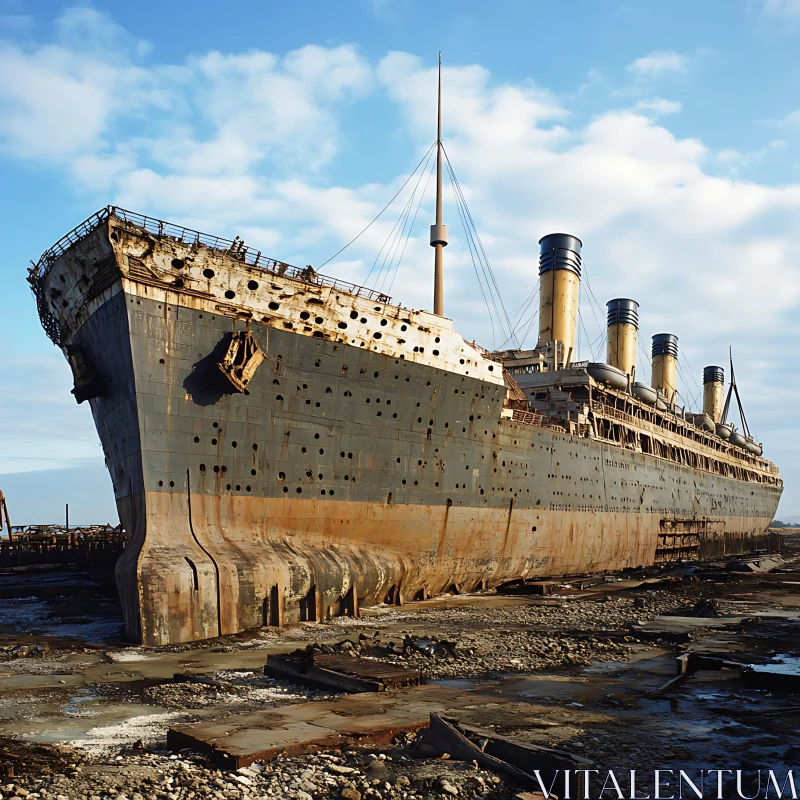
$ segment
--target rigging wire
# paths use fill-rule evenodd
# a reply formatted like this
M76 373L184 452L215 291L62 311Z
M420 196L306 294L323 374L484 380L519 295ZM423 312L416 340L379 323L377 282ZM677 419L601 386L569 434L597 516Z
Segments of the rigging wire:
M473 229L474 225L470 225L470 215L452 166L446 156L446 165L450 179L451 185L462 222L478 284L481 288L481 293L487 308L492 329L492 341L494 346L496 339L496 333L494 320L491 314L493 308L499 325L501 329L501 334L505 335L506 331L498 308L484 261L481 257L479 246L473 235ZM479 264L484 276L482 282L478 268ZM484 291L483 281L487 284ZM507 322L511 328L510 321Z
M494 343L496 335L494 320L491 313L491 308L484 289L478 269L476 261L476 252L474 248L474 243L470 235L465 214L459 201L453 189L458 212L465 232L465 236L470 254L478 285L483 300L486 313L492 332L492 342Z
M387 294L391 293L395 278L399 272L399 268L407 246L418 214L429 184L431 178L435 170L435 164L433 164L428 172L428 176L418 201L416 210L410 226L396 267L387 291Z
M441 145L441 149L444 154L447 167L455 193L463 205L465 215L470 225L470 237L473 232L477 248L482 258L479 258L490 293L501 327L504 318L510 332L510 338L516 339L509 317L504 305L494 272L491 266L486 252L457 177L444 145ZM502 310L502 318L500 315L495 302L495 296Z
M352 244L372 226L377 220L392 204L412 178L416 172L429 155L435 146L436 142L432 143L415 168L395 194L377 215L373 218L371 222L346 244L318 267L317 271L326 265L340 254Z
M406 222L421 180L424 176L427 170L427 165L432 157L432 147L428 152L425 164L418 178L411 195L406 202L400 215L378 253L374 262L364 281L366 286L384 249L388 246L387 252L379 268L375 277L376 289L379 276L385 267L387 259L392 250L396 251L397 246ZM392 262L394 257L392 254Z

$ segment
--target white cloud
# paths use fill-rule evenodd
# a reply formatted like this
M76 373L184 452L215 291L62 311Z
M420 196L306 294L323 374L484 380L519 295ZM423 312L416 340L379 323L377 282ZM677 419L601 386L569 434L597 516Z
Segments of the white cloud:
M762 0L763 4L763 11L768 14L786 17L800 17L800 0Z
M790 130L800 130L800 110L795 110L781 117L770 119L762 120L761 124L776 128Z
M678 101L673 101L658 97L650 99L638 101L633 108L638 111L649 111L658 116L664 116L682 112L682 104Z
M658 51L654 50L648 54L635 60L628 65L627 70L640 79L654 78L666 73L683 73L688 70L689 60L686 56L671 50Z
M800 387L790 348L797 336L800 299L800 185L776 187L738 180L735 172L759 156L728 149L713 153L697 138L675 136L658 118L680 111L680 102L657 97L642 99L631 108L606 112L582 123L574 107L531 81L498 84L484 67L476 64L444 68L444 138L505 296L517 304L536 284L539 237L552 230L567 230L583 238L587 284L601 303L612 296L632 296L641 302L642 340L661 329L680 335L682 363L698 382L702 365L724 361L727 343L733 343L755 430L769 432L768 448L779 445L789 412L771 399L774 385ZM221 235L241 234L267 254L298 264L320 263L370 221L406 177L377 174L378 183L331 185L312 170L336 162L341 144L340 126L353 102L372 91L371 104L384 103L371 128L375 149L394 132L379 128L388 103L399 109L403 134L412 140L408 163L415 164L435 137L436 68L407 53L392 52L372 66L352 47L305 47L285 55L257 51L201 54L186 62L145 67L138 44L128 40L126 56L69 45L67 37L52 45L5 45L0 51L0 78L13 72L28 89L17 92L0 79L0 135L7 152L21 158L47 158L71 175L83 192L97 191L123 205ZM452 241L446 252L446 309L466 337L495 346L472 272L473 267L448 188L445 211ZM393 293L407 306L430 307L432 260L425 229L432 216L429 197L422 205L417 226L393 283ZM324 272L355 282L364 281L400 210L381 219ZM657 51L629 65L632 73L644 77L687 69L686 56ZM591 340L602 335L603 310L592 310L586 290L581 311ZM35 119L44 133L28 128Z

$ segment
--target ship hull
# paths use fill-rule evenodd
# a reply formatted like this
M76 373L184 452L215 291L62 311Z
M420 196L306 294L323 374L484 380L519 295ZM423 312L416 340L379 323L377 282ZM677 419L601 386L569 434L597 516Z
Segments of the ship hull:
M113 366L110 394L91 401L117 495L120 517L132 539L116 569L128 636L151 646L225 635L269 623L282 624L354 612L358 604L405 601L446 590L470 591L517 578L587 573L653 564L666 521L690 520L685 532L703 540L730 541L733 551L761 535L774 514L780 490L704 473L588 438L499 418L502 394L491 384L343 345L257 325L247 325L267 357L246 394L228 392L217 379L215 365L221 342L244 323L125 291L121 285L74 335L74 340Z
M744 551L762 536L776 510L782 487L776 468L764 460L736 453L721 441L682 439L674 421L662 428L618 414L615 418L662 437L674 461L623 446L639 436L635 428L612 442L587 422L550 426L512 417L500 363L456 334L449 320L396 306L373 292L320 279L277 262L259 267L260 256L234 244L112 209L90 219L43 255L30 277L43 326L73 365L76 399L89 400L129 542L115 567L128 637L151 647L213 637L251 628L356 613L360 603L403 602L448 590L469 591L515 579L609 571L683 557ZM260 356L247 385L222 370L234 341L245 341ZM708 468L689 468L689 455Z

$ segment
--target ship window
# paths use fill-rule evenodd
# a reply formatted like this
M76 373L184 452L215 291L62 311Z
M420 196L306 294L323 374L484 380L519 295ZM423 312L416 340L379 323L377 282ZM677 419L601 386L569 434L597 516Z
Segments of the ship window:
M381 333L376 331L373 335L374 338L378 339L382 338L382 334Z
M387 321L386 319L382 319L380 322L381 327L382 326L386 326L387 325Z
M299 316L302 320L306 320L310 318L310 313L306 311L302 311Z
M194 438L194 442L197 443L199 443L200 439L198 436L195 436Z
M235 296L235 292L229 289L230 290L226 290L224 294L227 299L233 299Z
M407 326L405 325L401 325L401 331L405 331L407 330Z
M288 487L286 486L283 487L283 492L286 493L288 493Z
M220 472L220 468L219 465L215 465L213 468L213 470L215 473L219 473Z
M356 319L358 318L358 312L354 311L351 311L350 314L350 318L355 320Z
M159 486L163 486L163 480L159 480L158 483Z
M285 473L283 472L279 472L279 478L280 480L284 480L285 478Z
M255 469L251 469L251 474L252 476L256 476L257 472Z
M215 276L215 271L209 268L205 268L203 271L204 278L205 277L209 279Z
M431 352L433 352L433 355L437 356L439 355L439 351L435 349Z
M278 310L280 306L277 302L271 301L268 305L269 309L274 310Z
M255 452L256 451L258 450L258 446L255 442L252 446L252 448Z
M324 321L325 320L321 317L315 317L315 320L314 320L316 324L322 324Z
M339 322L338 324L338 328L341 329L345 329L348 327L346 322Z
M184 262L182 259L174 258L171 262L172 267L176 269L182 269L184 266Z
M365 324L367 321L368 320L364 317L361 317L360 319L360 323Z
M204 473L206 470L206 465L202 463L201 463L199 467L200 471Z
M214 446L217 445L218 441L216 438L212 438L211 440L211 444Z
M252 486L248 485L245 487L247 492L249 492L251 491L251 487Z
M301 494L302 492L302 487L297 487L296 489L296 493Z
M174 487L174 481L170 481L169 483L170 487Z
M253 291L258 290L259 286L258 282L254 280L249 280L247 286L249 290Z

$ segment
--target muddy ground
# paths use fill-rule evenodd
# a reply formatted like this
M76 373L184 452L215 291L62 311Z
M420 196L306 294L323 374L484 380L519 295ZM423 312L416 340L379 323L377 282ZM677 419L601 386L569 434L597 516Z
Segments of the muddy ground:
M688 650L714 652L745 663L783 662L789 674L800 661L800 537L787 538L786 564L769 574L737 573L706 566L621 575L583 588L563 585L553 596L448 596L401 607L364 608L361 619L306 624L280 632L267 628L213 641L153 649L135 648L123 640L118 603L87 576L66 571L0 575L0 798L150 798L341 797L345 798L512 797L522 789L470 764L432 757L417 748L418 734L403 734L388 748L363 747L284 758L230 772L216 769L202 753L166 751L166 729L178 723L225 719L253 710L331 698L329 693L264 677L266 655L315 644L421 669L430 681L493 700L465 713L472 722L517 739L581 754L602 769L797 769L800 762L800 698L790 689L746 688L736 670L700 672L672 691L659 695L656 690L676 674L676 656Z

